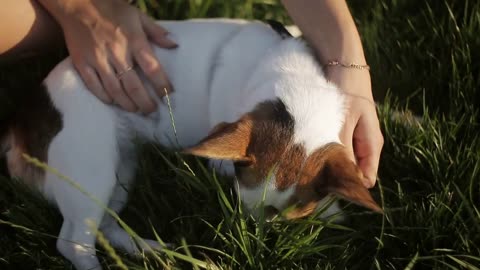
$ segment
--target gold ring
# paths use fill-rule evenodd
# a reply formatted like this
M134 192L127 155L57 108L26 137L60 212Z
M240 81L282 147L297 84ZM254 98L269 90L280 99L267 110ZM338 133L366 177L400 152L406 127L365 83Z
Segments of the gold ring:
M116 75L117 79L121 80L122 77L128 72L132 70L133 70L133 66L128 66L127 68L122 71L117 73Z

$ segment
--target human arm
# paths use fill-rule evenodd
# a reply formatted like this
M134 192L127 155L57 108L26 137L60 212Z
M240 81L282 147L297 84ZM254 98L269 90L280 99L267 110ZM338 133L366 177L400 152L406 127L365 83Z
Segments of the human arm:
M1 20L0 27L0 64L8 63L16 60L20 58L26 57L43 52L60 48L62 41L62 36L60 27L50 15L43 8L36 0L3 0L0 9L0 16Z
M365 186L370 187L375 185L381 150L383 146L383 138L380 128L372 93L370 75L367 69L346 68L339 66L326 66L325 71L327 78L334 83L347 94L347 112L343 129L340 136L342 141L350 151L366 178ZM366 61L358 32L346 2L342 0L281 0L292 19L312 46L320 62L324 65L333 60L348 64L353 63L366 66Z

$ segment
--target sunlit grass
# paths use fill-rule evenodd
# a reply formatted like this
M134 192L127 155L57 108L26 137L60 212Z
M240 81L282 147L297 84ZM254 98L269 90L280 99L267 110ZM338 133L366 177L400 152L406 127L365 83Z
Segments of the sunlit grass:
M362 0L349 2L360 31L371 70L375 94L379 97L388 96L378 107L383 133L386 140L379 171L382 195L378 186L373 191L377 200L384 202L386 216L371 213L361 208L350 206L346 208L347 222L339 224L313 217L295 221L275 220L269 223L254 219L244 210L234 192L231 179L219 175L205 166L205 162L164 150L153 144L141 145L136 185L130 196L130 202L120 218L140 236L175 244L174 248L148 256L134 258L117 251L122 262L130 269L433 269L477 269L480 264L480 154L479 123L480 77L480 4L474 1L386 1ZM55 242L61 223L61 216L39 196L7 178L1 178L0 195L0 269L68 269L71 265L55 250ZM178 19L194 17L231 17L288 20L282 7L275 1L219 1L215 0L173 1L138 0L136 4L154 16L164 19ZM21 89L30 83L38 82L60 57L47 56L0 69L0 87ZM105 268L118 269L115 262L103 249L99 252ZM15 106L6 102L5 98L0 103L1 112ZM410 118L412 112L422 117L418 123ZM391 117L398 111L406 113Z

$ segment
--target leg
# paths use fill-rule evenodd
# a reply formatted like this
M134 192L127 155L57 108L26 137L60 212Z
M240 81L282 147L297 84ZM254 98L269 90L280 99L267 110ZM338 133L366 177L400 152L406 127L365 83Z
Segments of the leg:
M105 214L104 218L101 225L101 229L109 241L112 246L119 248L130 254L140 254L141 250L145 250L154 249L158 250L161 246L158 242L151 240L145 240L139 242L140 251L134 240L130 236L117 222L111 215ZM136 157L132 154L126 154L124 149L122 156L117 172L117 183L109 203L109 208L118 213L123 209L127 201L128 197L129 188L134 176L135 172Z
M64 222L57 243L57 247L61 254L71 261L77 270L86 269L100 269L100 264L95 254L96 231L103 218L104 212L102 205L106 205L114 186L114 174L112 165L110 174L107 167L104 173L97 172L96 176L97 184L94 188L88 185L83 186L81 182L78 183L90 194L99 200L95 202L67 183L57 183L53 193L56 201L64 218ZM84 169L86 167L78 166ZM73 175L79 175L74 173Z
M50 15L42 8L38 1L32 0L4 0L0 9L0 18L2 18L2 22L0 25L0 52L0 62L19 57L23 54L28 54L35 50L44 50L52 48L52 44L62 45L62 33L60 28Z
M96 228L90 228L87 224L78 223L74 223L68 219L65 218L57 242L57 247L58 251L74 265L76 270L91 269L101 269L100 262L96 256L95 247L95 236L92 231Z
M106 136L89 137L88 144L96 146L94 151L79 143L78 137L85 134L80 131L66 128L52 141L49 151L49 165L60 170L62 174L69 176L80 188L76 187L52 174L47 174L45 189L47 196L54 200L62 213L64 220L57 244L58 251L72 262L77 270L88 269L101 269L95 250L96 231L104 215L104 208L108 203L115 186L115 168L118 161L118 156L115 143ZM79 190L84 190L89 196L85 195ZM72 135L75 131L79 134ZM92 196L95 200L89 197Z
M111 245L117 248L121 249L130 254L137 255L141 254L143 250L147 251L151 249L160 250L161 246L157 241L152 240L144 239L138 243L122 228L112 216L107 213L104 217L101 225L101 229L104 234L109 241ZM126 202L127 197L127 193L124 189L124 187L117 185L113 194L111 203L109 204L109 208L118 213L122 210Z
M92 201L73 187L68 188L64 187L53 193L64 219L63 225L57 241L57 247L60 253L72 262L77 270L86 269L100 269L100 264L95 254L95 250L96 230L101 221L104 214L104 209L95 202ZM104 184L98 185L96 188L102 192L94 192L91 189L86 191L99 199L99 203L106 204L109 194L113 188L113 182L112 185ZM64 196L58 194L61 189Z

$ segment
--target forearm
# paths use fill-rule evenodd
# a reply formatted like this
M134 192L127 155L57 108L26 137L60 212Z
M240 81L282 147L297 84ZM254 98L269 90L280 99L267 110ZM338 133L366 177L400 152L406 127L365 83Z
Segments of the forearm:
M344 0L281 0L294 22L300 29L305 37L313 47L321 63L325 65L328 61L335 60L345 63L367 64L366 63L360 38L354 22L347 5Z
M338 66L328 66L324 69L326 78L335 84L346 93L345 97L345 122L339 135L342 142L351 154L351 159L355 160L365 177L364 185L369 188L375 184L381 150L383 145L383 140L372 94L370 74L368 69L349 68ZM347 65L353 63L365 66L366 62L360 38L352 17L344 0L281 0L291 17L300 29L315 51L321 64L325 65L330 61L338 61Z

